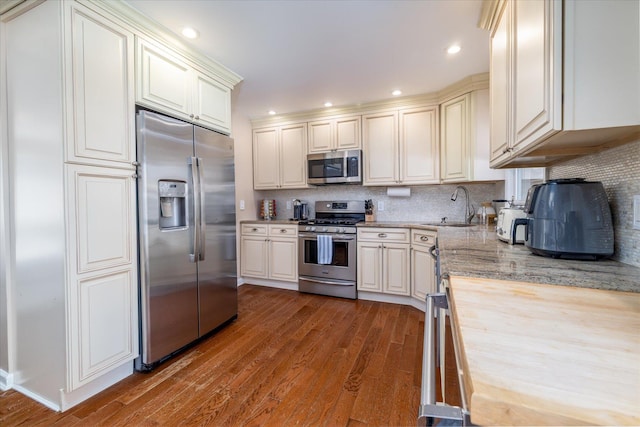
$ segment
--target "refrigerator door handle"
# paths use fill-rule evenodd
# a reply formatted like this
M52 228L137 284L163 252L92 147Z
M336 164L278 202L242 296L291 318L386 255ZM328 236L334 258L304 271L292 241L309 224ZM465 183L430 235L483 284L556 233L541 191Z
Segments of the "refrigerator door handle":
M199 210L200 211L199 216L198 228L199 234L199 254L198 259L202 261L205 260L205 250L206 244L205 223L206 225L205 216L205 198L203 170L203 158L197 158L198 162L198 190L199 196L198 200Z
M194 223L194 227L191 234L192 247L189 257L191 262L197 262L199 256L198 251L200 244L199 240L200 236L199 230L200 222L199 196L200 190L200 186L198 168L198 157L190 157L187 162L191 167L191 180L193 188L193 201Z

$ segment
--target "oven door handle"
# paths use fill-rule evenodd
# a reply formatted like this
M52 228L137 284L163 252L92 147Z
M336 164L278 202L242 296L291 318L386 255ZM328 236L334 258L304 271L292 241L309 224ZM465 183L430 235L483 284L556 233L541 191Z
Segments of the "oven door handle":
M302 280L315 283L331 285L346 286L355 286L356 283L354 282L336 281L328 279L322 279L322 280L305 276L300 276L299 279Z
M315 240L316 239L318 235L322 235L331 234L332 236L332 240L335 241L353 241L357 238L354 236L342 236L344 235L335 236L331 233L299 233L298 236L300 238L311 238Z

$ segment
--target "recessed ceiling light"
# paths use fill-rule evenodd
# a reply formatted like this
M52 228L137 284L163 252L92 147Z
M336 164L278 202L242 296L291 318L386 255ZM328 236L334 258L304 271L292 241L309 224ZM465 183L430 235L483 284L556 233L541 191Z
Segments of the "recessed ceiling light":
M273 110L269 110L268 113L270 115L274 115L277 113Z
M334 105L330 102L328 101L324 103L324 106L327 107L331 107Z
M402 91L397 89L393 91L392 90L392 95L394 96L398 96L402 94Z
M452 45L447 49L447 53L451 54L455 54L459 52L460 52L461 48L459 45Z
M194 39L198 37L198 31L190 27L185 27L184 29L183 27L182 33L184 36L190 39Z

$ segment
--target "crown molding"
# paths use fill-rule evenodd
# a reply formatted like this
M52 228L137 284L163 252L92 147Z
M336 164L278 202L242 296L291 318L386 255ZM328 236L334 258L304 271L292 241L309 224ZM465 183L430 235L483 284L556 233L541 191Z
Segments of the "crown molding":
M242 77L218 62L208 57L191 46L185 43L170 30L140 12L127 3L122 0L75 0L81 3L88 4L94 9L100 9L117 16L117 17L135 30L136 35L151 39L159 42L168 47L178 51L182 55L207 74L214 73L217 78L231 89L243 79Z
M506 0L483 0L482 6L479 19L477 24L479 28L487 30L493 30L497 20L497 16L502 7Z
M469 76L437 92L403 97L397 97L359 104L348 105L326 109L317 109L276 115L251 118L252 128L259 128L277 125L286 125L303 122L335 118L348 115L360 115L387 110L411 108L428 105L438 105L458 96L477 90L489 89L489 73L482 73Z

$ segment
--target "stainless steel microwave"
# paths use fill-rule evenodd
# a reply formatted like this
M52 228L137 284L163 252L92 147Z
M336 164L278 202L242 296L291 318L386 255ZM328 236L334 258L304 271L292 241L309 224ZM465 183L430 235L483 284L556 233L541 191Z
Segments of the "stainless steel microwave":
M362 184L362 150L344 150L324 153L310 154L307 157L307 183L314 185L337 184L341 183L354 184Z

